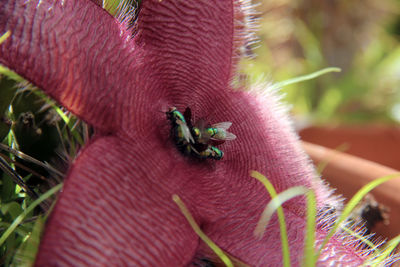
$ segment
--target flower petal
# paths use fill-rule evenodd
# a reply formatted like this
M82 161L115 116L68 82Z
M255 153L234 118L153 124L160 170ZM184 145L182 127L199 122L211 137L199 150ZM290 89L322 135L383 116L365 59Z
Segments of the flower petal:
M134 41L146 51L147 55L145 63L159 82L165 83L165 87L179 91L196 90L196 84L213 89L218 84L226 84L232 78L234 65L232 64L238 57L239 51L245 42L246 35L244 17L244 7L240 4L244 1L233 1L229 0L211 1L204 0L198 1L169 1L147 0L142 3L138 21L136 26L138 30ZM242 27L237 26L239 23Z
M69 1L35 0L27 1L5 0L0 2L0 32L11 31L11 35L0 47L0 63L13 70L43 90L71 111L97 128L107 132L119 127L121 120L119 113L123 106L120 102L127 93L127 87L131 90L134 86L128 77L133 71L134 63L131 43L119 23L104 10L90 1L69 0Z
M36 266L47 266L63 265L72 266L110 266L110 262L115 266L167 266L174 262L178 265L188 264L193 256L198 243L198 238L187 223L178 208L172 200L171 185L175 184L167 175L171 170L165 167L164 154L150 151L132 152L131 146L127 146L125 142L115 138L109 137L94 140L81 154L71 169L64 189L48 223L47 228L41 243ZM146 162L154 160L160 163L158 167ZM154 159L148 158L150 152ZM180 190L174 190L179 194Z

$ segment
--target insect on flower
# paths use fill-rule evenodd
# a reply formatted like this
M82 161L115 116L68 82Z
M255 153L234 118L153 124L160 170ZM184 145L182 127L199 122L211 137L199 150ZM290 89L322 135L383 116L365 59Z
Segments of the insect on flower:
M201 159L213 159L218 160L222 159L224 153L209 142L211 140L219 141L232 140L237 137L226 130L233 124L230 122L224 122L215 124L206 128L203 119L196 123L196 127L192 126L191 115L191 110L188 106L183 114L178 111L176 107L171 107L166 113L167 119L171 121L172 127L172 135L174 136L174 140L179 150L188 155L192 154L194 156Z
M187 124L186 123L185 117L175 108L177 107L171 107L166 113L168 119L171 121L172 125L172 135L174 136L174 140L177 146L181 148L185 146L190 144L194 144L195 142L191 134L191 132Z
M222 159L223 155L224 155L223 151L213 146L209 145L208 145L207 149L198 153L196 156L203 159L207 159L208 158L218 160Z
M208 144L209 140L218 141L228 141L236 139L236 136L230 132L227 131L233 123L229 122L222 122L214 124L209 127L206 127L203 121L199 121L196 125L196 126L192 128L192 133L197 143Z

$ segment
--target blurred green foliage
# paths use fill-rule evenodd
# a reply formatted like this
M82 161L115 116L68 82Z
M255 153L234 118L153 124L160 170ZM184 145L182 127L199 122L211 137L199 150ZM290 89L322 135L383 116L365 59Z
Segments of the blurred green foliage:
M6 240L0 243L0 266L11 266L13 261L15 266L30 266L34 258L43 224L43 216L47 216L50 211L49 207L54 199L45 201L35 208L30 208L38 196L42 197L44 192L61 182L70 160L74 158L78 150L87 140L91 133L90 128L68 112L64 111L40 91L25 82L20 83L4 76L0 78L0 87L3 96L0 100L0 130L2 144L0 144L0 240ZM27 188L35 194L28 194L17 183L15 176L19 176ZM4 236L12 225L23 214L23 219L7 237ZM27 155L32 157L36 160L32 160Z
M13 261L18 263L13 266L20 266L31 263L39 242L39 234L44 220L39 221L36 219L48 214L51 201L45 202L39 207L29 210L30 206L39 195L60 183L68 166L69 160L74 158L79 148L88 137L89 131L86 125L79 122L77 118L68 113L63 114L67 121L63 120L56 111L62 110L54 104L55 103L30 85L18 83L4 76L0 80L0 87L3 97L0 98L0 136L2 143L0 147L0 228L1 240L11 225L20 215L25 213L24 219L7 238L4 243L0 243L0 266L10 266ZM20 177L25 185L35 193L29 195L17 184L15 175ZM31 160L25 154L31 156L42 163L42 166ZM51 167L46 167L46 163L55 166L57 170L52 172ZM14 149L19 152L11 152L10 149ZM21 156L17 153L25 153Z
M361 123L376 122L395 123L400 121L400 37L400 1L392 0L377 1L371 0L323 0L290 1L284 0L262 1L257 8L260 27L258 34L260 39L259 46L253 50L257 58L243 61L243 70L252 80L262 76L277 82L316 71L328 67L338 67L342 69L341 73L332 73L307 82L299 83L283 88L287 101L293 105L293 113L298 118L317 123Z

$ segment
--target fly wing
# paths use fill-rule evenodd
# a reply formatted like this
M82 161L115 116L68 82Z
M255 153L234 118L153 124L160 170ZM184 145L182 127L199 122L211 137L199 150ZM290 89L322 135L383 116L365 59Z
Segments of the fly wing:
M233 133L226 131L225 134L225 140L228 141L236 139L236 135L233 134Z
M176 122L180 125L181 125L185 140L189 143L195 143L195 142L191 134L189 127L183 122L179 120L179 121Z
M211 126L218 129L218 133L211 138L213 140L224 140L228 141L236 139L236 135L232 134L233 133L226 131L231 127L232 123L233 122L222 122L214 124Z
M225 131L220 131L220 132L212 137L211 140L218 141L218 140L223 141L221 140L226 141L230 141L236 139L236 135L232 134L231 132Z
M189 143L195 143L195 142L191 134L190 129L186 126L188 125L184 125L183 128L184 133L186 141Z
M232 122L222 122L214 124L213 123L212 127L224 130L226 130L230 128L232 124Z
M200 130L201 134L201 138L198 141L199 143L206 144L208 143L208 140L210 140L211 136L207 131L208 125L204 119L200 119L195 123L195 127L196 127Z

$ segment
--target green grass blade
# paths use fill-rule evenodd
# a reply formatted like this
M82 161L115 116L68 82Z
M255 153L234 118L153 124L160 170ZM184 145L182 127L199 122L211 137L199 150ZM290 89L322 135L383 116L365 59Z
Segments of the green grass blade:
M16 233L22 237L26 236L28 233L27 231L23 229L17 229L19 228L15 229L15 233ZM0 229L1 229L0 231L4 231L2 230L8 228L11 224L7 222L0 222Z
M24 80L22 77L17 74L6 67L0 65L0 74L2 74L16 81L20 82ZM11 31L7 31L7 32L0 36L0 45L11 35Z
M24 79L16 73L4 66L0 65L0 74L2 74L8 77L13 80L18 81L16 82L20 82L24 81Z
M179 196L174 194L172 197L173 201L177 204L183 214L196 234L208 245L225 264L225 265L229 267L233 267L233 265L231 261L227 255L210 239L204 233L197 224L185 205L182 201Z
M116 16L119 10L119 8L122 3L123 2L127 3L127 1L119 0L104 0L103 4L103 8L113 16Z
M40 241L40 237L44 226L45 220L44 216L39 216L35 221L34 225L30 234L26 240L22 244L18 249L14 257L13 262L11 266L25 267L29 267L34 266L35 259L38 249Z
M4 42L11 34L11 31L8 31L1 36L0 37L0 44Z
M344 231L355 237L364 243L372 249L370 250L375 250L379 245L377 246L372 242L366 238L362 235L343 225L340 228Z
M280 227L280 231L282 247L283 262L283 266L288 267L291 265L290 260L290 254L288 242L287 230L285 218L282 207L279 207L277 210L278 218ZM250 174L253 178L255 178L261 182L265 187L269 194L270 194L271 198L275 198L277 195L277 193L273 186L265 176L264 176L260 173L256 171L251 171Z
M315 232L316 222L316 210L317 212L316 198L315 194L312 190L308 190L306 194L307 200L307 221L306 225L305 244L304 249L303 266L315 266L317 258L314 246L315 242L315 236L316 230Z
M389 241L386 245L384 250L380 253L380 255L376 258L369 264L367 265L374 266L381 266L381 262L388 258L395 250L396 248L400 243L400 235L397 236Z
M64 113L61 109L61 108L57 106L52 103L49 103L53 106L52 107L56 112L62 119L65 123L66 124L68 124L70 120L69 119Z
M292 187L280 193L269 202L264 210L262 214L259 222L256 227L255 232L254 230L255 235L260 237L264 234L265 229L269 222L272 216L278 208L282 206L283 203L293 198L301 195L305 195L307 193L308 189L302 186L295 186L297 187Z
M37 206L43 201L61 189L63 184L59 184L46 192L37 199L25 210L16 218L10 226L3 234L0 238L0 247L4 243L9 236L15 229L23 220L26 216L28 214Z
M36 90L32 90L34 91L32 92L41 98L56 111L57 114L61 117L65 124L69 124L70 120L67 115L65 115L61 108L56 105L55 102L46 95L41 91Z
M334 234L341 223L345 221L345 219L349 216L351 212L363 198L363 197L371 191L376 187L383 183L395 178L398 178L400 174L396 172L396 174L389 175L375 180L369 183L360 189L353 197L348 203L345 207L342 213L335 223L334 225L328 234L325 238L321 246L317 255L318 258L323 248Z
M274 84L274 87L279 88L292 84L301 82L317 78L319 76L323 75L327 73L334 72L340 72L341 70L340 68L334 67L329 67L309 74L297 77L279 82Z

